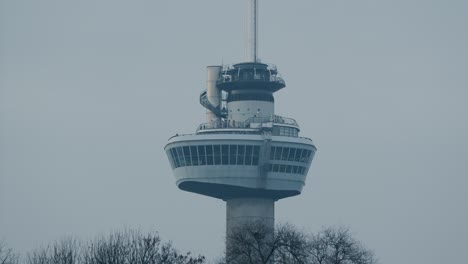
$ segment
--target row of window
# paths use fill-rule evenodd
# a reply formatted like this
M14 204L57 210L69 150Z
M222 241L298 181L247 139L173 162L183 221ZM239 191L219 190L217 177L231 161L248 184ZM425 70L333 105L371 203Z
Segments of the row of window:
M173 169L178 167L191 166L218 165L249 165L256 166L259 164L260 146L248 145L232 145L225 144L221 145L205 145L191 146L175 147L168 150L167 153ZM297 148L279 147L272 147L271 149L270 160L274 160L291 161L307 163L310 159L312 154L311 150ZM284 172L284 170L275 170L273 165L273 171L278 172ZM288 171L292 171L292 169L285 169ZM298 172L298 174L303 174L303 170L302 172Z
M297 148L281 147L272 147L271 149L270 156L270 160L276 160L291 161L308 163L310 159L312 154L311 150Z
M296 128L281 126L274 126L272 131L273 135L278 136L299 137L298 136L299 130Z
M254 93L242 93L238 94L230 94L228 97L227 102L242 101L250 100L257 101L261 101L274 102L274 98L272 94Z
M197 146L188 146L171 148L167 152L173 168L188 166L219 165L250 165L257 166L259 162L260 147L251 145L201 145Z
M268 169L269 172L273 172L288 173L304 175L306 170L306 168L301 166L288 165L276 164L269 164Z

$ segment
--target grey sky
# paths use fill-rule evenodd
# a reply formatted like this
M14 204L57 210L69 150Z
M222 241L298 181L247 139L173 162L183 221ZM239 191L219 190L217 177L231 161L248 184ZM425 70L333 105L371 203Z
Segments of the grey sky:
M12 247L23 252L67 235L73 235L84 239L124 227L138 227L144 230L158 230L165 239L174 241L176 246L212 257L222 255L225 214L224 202L180 191L176 187L163 148L168 138L175 133L191 133L204 119L204 110L198 103L198 96L205 84L205 67L213 64L240 62L244 57L244 18L246 11L245 0L118 1L0 0L0 237ZM342 224L349 226L356 236L375 251L383 263L463 263L466 259L463 253L468 243L468 33L468 2L463 0L440 1L428 0L340 0L262 0L260 14L260 57L265 62L276 63L288 86L275 95L278 114L295 118L301 126L303 136L313 137L318 149L303 195L277 202L277 222L289 221L309 231L316 231L322 226Z

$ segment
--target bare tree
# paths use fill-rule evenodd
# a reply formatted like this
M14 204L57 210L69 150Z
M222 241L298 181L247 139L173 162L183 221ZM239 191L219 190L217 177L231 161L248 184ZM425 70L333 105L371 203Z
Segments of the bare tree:
M28 254L27 261L28 264L79 264L81 258L80 245L77 240L70 238L68 239L64 239L59 242L57 242L52 245L42 249L37 250L30 254Z
M312 235L309 245L310 263L315 264L376 264L377 260L373 252L365 247L362 243L353 238L348 228L340 227L330 227L324 229L315 235Z
M18 255L14 253L12 249L8 248L7 247L4 243L0 241L0 264L14 264L18 263Z
M279 225L276 229L277 240L281 241L281 242L275 253L275 263L284 264L303 264L308 263L308 247L309 249L308 239L304 232L299 231L296 227L290 224L282 224L284 225Z
M225 263L230 264L278 263L279 264L376 264L377 262L373 252L366 248L358 241L353 237L347 228L339 227L334 227L326 228L316 234L308 235L289 224L279 225L275 231L268 230L259 222L248 223L239 227L227 237L230 246L227 250Z
M170 243L162 243L158 233L151 233L144 235L138 231L128 230L123 232L116 232L106 237L101 237L94 241L89 243L83 251L82 264L202 264L206 262L204 256L192 257L190 253L182 254L177 251Z
M71 239L67 239L42 249L35 251L31 254L28 253L27 264L204 264L206 259L202 256L192 256L190 253L182 254L173 247L171 243L163 243L157 233L151 233L144 235L141 232L133 230L128 230L121 232L115 232L107 236L102 236L83 244Z
M299 263L306 263L307 241L303 233L297 231L295 227L289 224L282 225L278 225L275 230L271 230L260 221L256 221L241 225L235 228L227 237L229 247L226 254L226 263L230 264L245 263L253 264L282 263L292 264Z
M252 221L238 226L229 231L226 238L227 249L226 256L226 263L231 264L248 264L271 263L275 251L278 245L278 241L275 240L274 230L268 227L260 221Z

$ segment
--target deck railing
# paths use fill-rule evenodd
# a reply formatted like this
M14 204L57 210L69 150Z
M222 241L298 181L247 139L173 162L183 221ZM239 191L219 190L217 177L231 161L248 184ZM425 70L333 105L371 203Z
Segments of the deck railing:
M217 121L205 123L200 124L198 128L197 127L197 132L201 130L218 129L259 129L256 127L262 127L260 124L272 123L289 125L299 127L298 123L294 119L275 115L274 116L264 117L252 117L243 122L237 122L233 120L221 121ZM257 124L253 127L252 124Z

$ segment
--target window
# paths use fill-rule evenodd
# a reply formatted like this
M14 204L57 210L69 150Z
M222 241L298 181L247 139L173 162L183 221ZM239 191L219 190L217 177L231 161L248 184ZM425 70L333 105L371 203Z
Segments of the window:
M180 167L178 160L177 153L175 148L172 148L170 151L174 162L175 168Z
M274 126L273 129L273 135L279 136L298 137L299 130L297 128L281 126Z
M279 165L278 164L274 164L273 167L273 171L275 172L279 172Z
M219 145L215 145L214 144L213 149L214 165L221 165L221 146Z
M299 167L299 174L302 174L300 175L304 174L305 168L303 167Z
M306 158L306 162L308 162L310 160L312 153L311 149L310 151L309 149L307 152Z
M285 172L286 168L286 165L280 165L279 172Z
M250 101L248 100L255 101L259 101L274 102L274 98L272 94L254 93L242 93L238 94L229 94L227 101L229 104L229 102L242 101Z
M275 155L276 147L271 147L270 154L270 160L274 160Z
M205 165L207 164L206 159L205 150L205 146L198 146L199 162L200 165Z
M232 165L236 165L237 153L237 145L229 145L229 164Z
M277 160L290 161L307 163L310 161L314 154L314 152L310 150L305 149L282 147L271 147L270 156L270 160Z
M192 165L194 166L198 166L199 164L197 148L196 146L190 146L191 157L192 161Z
M225 144L223 145L209 145L189 146L175 147L168 150L167 154L173 169L180 167L189 166L223 165L252 165L256 166L259 164L260 154L260 146L248 145L229 145Z
M276 150L274 158L274 160L281 160L281 155L283 148L281 147L277 147Z
M301 152L302 154L303 149L297 149L297 152L296 150L294 161L299 162L301 157Z
M207 144L206 149L207 165L212 165L214 164L213 153L213 147L212 145L208 145Z
M282 156L281 160L287 161L288 160L289 150L291 148L286 148L288 147L284 148L283 149L282 154L281 158Z
M272 172L286 173L293 174L298 174L302 175L305 174L306 170L306 167L300 166L287 165L279 164L268 164L266 168L267 168L267 171Z
M245 165L252 165L252 161L253 147L249 145L247 145L246 148L245 161Z
M245 148L246 147L242 145L238 145L237 163L237 165L243 165L244 163Z
M308 151L310 150L306 150L304 149L302 153L300 161L303 162L307 162Z
M175 167L171 152L170 151L169 149L166 153L170 162L172 169L176 168Z
M258 165L259 162L260 148L259 146L254 146L253 149L253 154L252 165Z
M297 168L299 167L295 166L292 166L292 173L297 174Z
M222 165L228 165L229 163L229 145L223 145L221 146L222 160Z
M191 159L190 150L188 146L184 146L183 149L184 156L185 158L186 166L191 166L192 164Z
M290 148L290 151L288 157L288 161L293 161L295 156L295 152L298 150L294 148Z
M182 167L186 165L184 156L183 152L182 147L177 147L177 152L180 166Z

